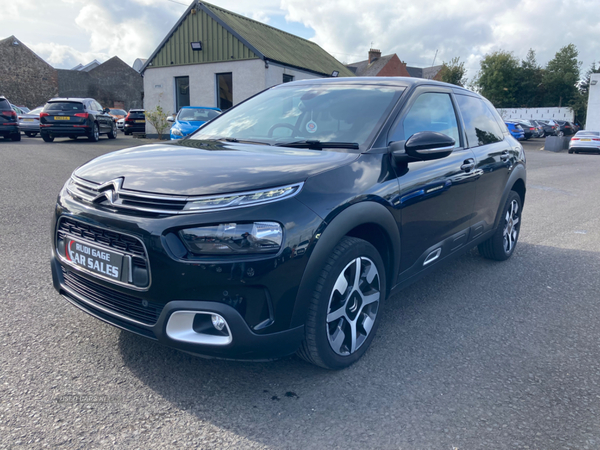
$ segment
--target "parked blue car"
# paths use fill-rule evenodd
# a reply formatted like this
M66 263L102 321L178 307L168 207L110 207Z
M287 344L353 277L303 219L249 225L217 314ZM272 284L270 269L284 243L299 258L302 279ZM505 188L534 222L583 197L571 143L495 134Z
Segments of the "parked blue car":
M509 131L514 138L518 140L522 140L525 138L525 134L523 128L519 125L513 122L507 122L509 121L505 122L505 123L508 128Z
M218 108L185 106L187 107L182 107L176 117L170 116L167 120L170 122L174 122L170 131L170 136L171 140L181 139L186 136L197 130L200 126L218 116L222 111Z

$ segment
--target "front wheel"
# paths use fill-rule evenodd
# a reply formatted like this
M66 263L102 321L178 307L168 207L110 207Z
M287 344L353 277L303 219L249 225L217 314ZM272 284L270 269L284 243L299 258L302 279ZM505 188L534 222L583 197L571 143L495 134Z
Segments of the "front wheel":
M497 229L493 236L478 246L480 254L486 258L501 261L508 259L513 254L519 236L522 205L521 197L514 191L510 191Z
M352 237L344 237L336 246L325 263L315 287L309 307L307 321L305 325L305 338L298 352L300 357L311 363L328 369L337 370L345 368L357 361L367 350L376 332L380 317L381 304L385 300L386 290L385 269L381 256L374 246L364 240Z

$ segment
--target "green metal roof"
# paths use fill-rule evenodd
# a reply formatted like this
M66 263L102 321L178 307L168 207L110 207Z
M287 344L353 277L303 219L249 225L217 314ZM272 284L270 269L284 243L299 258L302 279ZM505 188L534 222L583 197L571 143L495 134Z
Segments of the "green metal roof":
M354 73L315 43L205 2L199 1L191 4L172 30L142 68L142 72L148 67L163 67L173 65L192 64L259 58L306 70L327 76L331 75L333 71L338 71L340 76L354 77ZM191 51L190 42L201 41L203 46L202 51Z

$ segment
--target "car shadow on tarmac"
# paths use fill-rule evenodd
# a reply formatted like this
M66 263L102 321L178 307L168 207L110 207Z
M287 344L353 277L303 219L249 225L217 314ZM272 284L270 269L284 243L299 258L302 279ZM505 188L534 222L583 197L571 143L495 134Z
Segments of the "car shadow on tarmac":
M481 448L510 443L548 449L564 438L577 448L584 447L584 429L597 430L598 408L591 410L584 405L600 393L600 386L588 381L596 376L600 351L593 334L600 311L597 294L600 290L600 253L520 243L511 260L501 263L484 260L475 249L387 300L377 338L361 361L344 371L334 372L314 367L295 357L267 363L250 363L200 359L162 346L131 333L121 332L119 344L125 366L142 382L172 405L212 424L263 445L281 448L303 444L305 448L317 448L329 439L334 448L453 448Z

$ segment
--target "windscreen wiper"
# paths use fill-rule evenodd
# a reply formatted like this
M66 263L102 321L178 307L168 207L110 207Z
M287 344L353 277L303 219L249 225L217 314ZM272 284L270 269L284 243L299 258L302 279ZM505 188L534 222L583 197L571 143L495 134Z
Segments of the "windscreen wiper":
M359 149L359 144L350 142L331 142L316 140L303 140L291 142L274 144L276 146L283 147L316 149L331 148Z
M223 141L235 143L247 143L252 144L267 145L271 145L270 143L264 142L251 140L247 140L234 138L218 138L217 141Z

